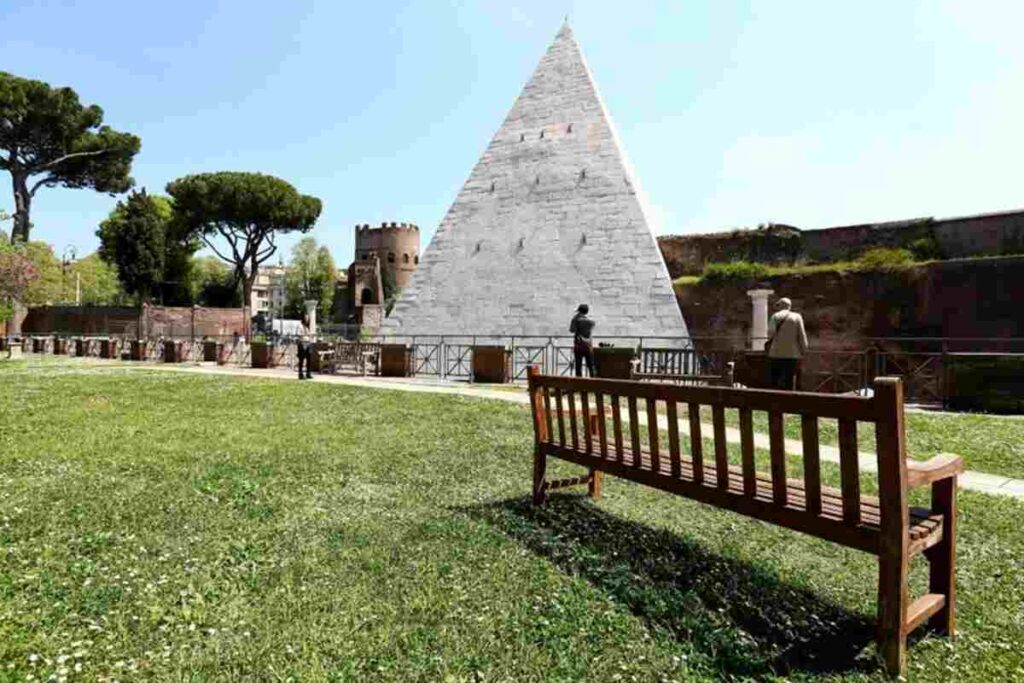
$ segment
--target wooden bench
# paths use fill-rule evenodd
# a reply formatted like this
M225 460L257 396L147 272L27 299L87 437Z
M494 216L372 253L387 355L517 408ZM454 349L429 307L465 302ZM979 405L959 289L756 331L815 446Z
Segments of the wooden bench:
M877 555L879 563L877 630L879 650L887 670L895 675L905 672L907 634L926 622L935 630L953 636L955 624L955 552L957 475L964 470L959 456L939 455L924 463L907 459L902 384L895 378L876 379L873 398L703 386L681 386L646 382L546 376L531 366L528 376L535 435L533 502L539 506L551 490L586 484L593 499L598 500L604 472ZM873 423L876 437L879 497L861 495L857 440L857 422ZM821 418L838 420L841 485L838 489L821 485L819 423ZM803 478L787 478L784 426L784 414L801 415ZM768 413L770 464L768 472L756 469L753 411ZM922 552L929 563L929 593L911 601L908 587L909 561ZM586 475L553 481L546 479L546 460L549 455L589 468ZM738 411L741 465L728 462L725 410ZM910 508L907 500L910 489L931 485L931 509ZM703 434L699 407L711 406L711 434ZM713 445L709 454L704 453L704 437ZM661 427L668 439L659 434L658 414L663 415ZM687 418L681 429L678 417L685 412ZM641 414L647 418L645 427L638 422Z
M691 385L713 385L729 387L734 385L734 362L727 362L721 375L709 375L689 374L670 372L644 372L634 368L632 375L632 379L640 381L653 381L667 383L675 383Z

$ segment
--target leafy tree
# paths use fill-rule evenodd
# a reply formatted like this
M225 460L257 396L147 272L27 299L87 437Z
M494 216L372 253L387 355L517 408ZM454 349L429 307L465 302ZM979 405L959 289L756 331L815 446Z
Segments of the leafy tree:
M127 191L134 183L130 175L131 162L142 144L137 136L116 131L103 124L103 110L95 105L83 106L72 88L53 88L47 83L22 78L0 71L0 153L0 169L11 173L15 209L11 241L27 242L29 238L31 202L41 187L91 188L99 192L114 194Z
M395 303L401 294L401 290L397 285L397 281L393 272L389 270L385 270L382 274L382 286L385 309L385 315L389 315Z
M124 291L118 278L117 270L101 258L96 252L78 260L69 268L68 276L65 280L68 290L64 297L64 301L74 301L74 289L77 281L80 291L82 305L126 305L131 303L131 297Z
M108 263L116 267L118 277L126 292L147 301L157 295L162 303L173 305L190 304L195 300L191 279L191 256L200 247L197 238L181 239L174 223L172 205L169 198L148 194L143 190L129 195L126 201L120 201L96 232L101 241L100 256Z
M65 266L55 255L51 246L44 242L33 241L26 243L19 243L10 249L26 258L31 263L37 275L33 282L23 291L22 302L28 305L45 305L74 304L76 300L76 284L80 292L80 303L84 305L124 305L130 303L130 299L120 286L115 269L104 262L96 252Z
M194 259L192 263L192 274L191 281L196 302L200 305L218 307L237 307L241 305L241 297L238 285L233 279L231 269L216 257L208 256Z
M13 302L22 300L25 291L38 277L38 273L30 260L13 248L7 245L5 240L0 239L0 323L9 320L13 313Z
M70 276L70 289L68 289L68 271L64 268L48 243L36 241L25 243L17 243L15 249L31 262L38 276L24 292L22 301L27 305L50 305L74 301L74 276ZM66 296L70 291L70 297Z
M333 301L337 271L332 257L327 246L319 246L313 237L304 237L293 247L291 261L285 278L286 296L285 310L287 315L298 318L305 313L305 300L314 299L318 301L317 312L318 319L327 321L333 308Z
M264 174L236 172L221 172L187 176L169 183L166 189L173 199L176 219L187 235L196 235L218 256L233 267L233 282L243 284L243 306L249 306L259 267L277 251L276 239L279 234L296 231L304 233L311 229L321 212L321 202L317 198L300 194L286 181Z

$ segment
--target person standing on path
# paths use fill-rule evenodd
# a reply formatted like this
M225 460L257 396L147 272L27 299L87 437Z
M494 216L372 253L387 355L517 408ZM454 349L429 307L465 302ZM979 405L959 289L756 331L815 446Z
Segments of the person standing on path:
M297 350L298 364L298 377L300 380L305 379L312 379L309 363L312 350L312 338L310 333L308 319L304 314L300 322L299 334L299 338ZM303 367L305 364L305 376L303 373Z
M775 388L791 391L795 390L795 380L799 362L808 348L808 341L802 316L791 310L792 304L791 299L783 297L776 304L777 312L772 315L768 322L768 339L767 343L770 385Z
M592 377L595 375L595 367L592 334L596 323L588 317L589 308L588 304L580 304L571 322L569 330L574 336L574 343L573 348L574 354L575 374L578 378L582 376L582 366L585 361L587 367L588 375Z

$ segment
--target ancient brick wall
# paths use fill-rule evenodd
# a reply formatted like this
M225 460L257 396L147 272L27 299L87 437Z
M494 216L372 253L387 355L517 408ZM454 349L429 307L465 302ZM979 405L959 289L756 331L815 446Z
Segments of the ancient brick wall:
M1020 302L1024 300L1024 257L997 258L941 262L892 272L824 272L767 278L762 284L775 291L774 297L787 296L793 300L795 310L803 314L812 345L821 348L860 348L868 337L1024 337L1024 316L1020 311ZM676 287L677 298L693 337L737 338L730 346L741 346L750 332L751 304L746 292L754 282L717 285L684 285Z
M135 336L139 328L140 314L139 309L128 307L74 306L45 306L30 308L22 324L22 333L26 335L39 335L57 333L88 335L101 335L110 334Z
M971 257L1024 254L1024 210L944 219L927 218L835 227L801 231L789 226L773 225L763 228L699 235L661 236L658 241L671 276L699 275L707 263L741 260L776 265L792 263L797 261L832 262L854 259L867 250L878 247L907 248L926 258L958 259Z
M139 336L171 336L190 337L215 336L230 337L236 333L244 335L247 325L243 308L171 307L146 306L141 309L128 307L53 306L30 308L21 326L23 333L27 335L53 334Z
M707 263L736 261L741 260L776 265L793 263L801 254L801 231L789 226L770 225L754 230L738 230L724 233L680 236L660 236L657 241L672 279L684 275L699 275Z
M143 318L143 332L146 337L168 336L177 337L231 337L237 334L244 335L247 326L243 309L237 308L170 307L147 306Z

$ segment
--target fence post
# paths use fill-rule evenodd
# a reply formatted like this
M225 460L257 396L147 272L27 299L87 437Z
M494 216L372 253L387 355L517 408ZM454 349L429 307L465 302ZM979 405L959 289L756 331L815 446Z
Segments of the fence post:
M515 336L513 335L510 342L511 362L511 381L514 382L517 377L516 368L515 341Z
M942 345L942 349L940 361L941 365L939 377L942 402L943 408L948 408L949 390L949 378L950 370L948 356L948 342L943 340Z

